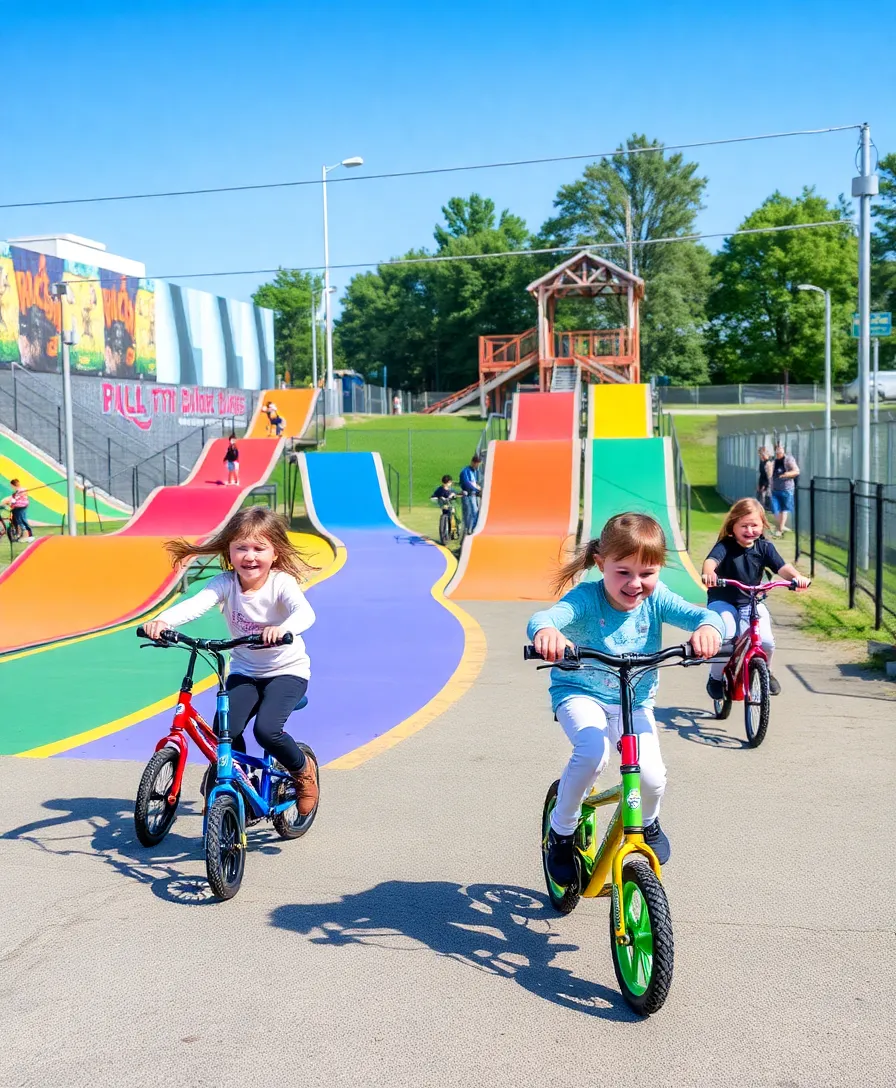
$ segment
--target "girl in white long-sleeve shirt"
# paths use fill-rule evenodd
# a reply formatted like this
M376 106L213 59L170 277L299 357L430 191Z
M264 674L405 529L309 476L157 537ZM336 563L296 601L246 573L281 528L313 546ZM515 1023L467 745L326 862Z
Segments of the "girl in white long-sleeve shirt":
M144 626L149 638L157 638L162 630L188 623L216 606L221 607L232 637L261 633L267 648L237 647L232 652L226 687L230 695L229 725L235 751L246 751L242 734L250 718L255 714L254 733L257 742L289 771L296 782L297 806L303 816L312 811L318 799L317 771L284 727L287 719L305 693L310 679L310 663L301 634L314 623L315 616L298 583L312 569L288 540L285 521L267 508L258 506L241 509L219 532L200 545L180 539L165 544L175 566L198 556L219 556L225 569L192 597L170 607ZM287 632L293 635L293 643L282 646L272 645Z

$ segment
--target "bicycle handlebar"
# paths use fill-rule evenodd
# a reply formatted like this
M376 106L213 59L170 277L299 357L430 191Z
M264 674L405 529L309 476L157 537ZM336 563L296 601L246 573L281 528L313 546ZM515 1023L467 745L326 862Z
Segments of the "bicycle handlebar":
M717 578L716 586L721 588L732 587L741 591L749 593L755 593L766 592L773 589L784 588L794 591L799 588L796 579L788 581L780 580L767 582L756 586L750 586L733 579L726 579Z
M265 648L292 644L295 636L290 632L285 633L281 639L269 644L264 643L262 636L258 634L243 636L233 639L224 640L204 639L197 639L171 628L165 628L158 639L150 639L151 643L161 646L182 644L189 647L214 652L220 652L244 645ZM143 626L139 626L136 630L136 637L141 638L148 638Z
M676 646L668 647L653 654L635 654L611 655L598 650L585 647L565 647L563 661L551 663L558 667L580 664L583 660L596 660L607 666L617 669L647 667L672 658L681 658L683 662L702 663L729 657L734 651L734 641L722 642L718 655L712 659L696 658L691 644L687 643ZM544 660L532 644L524 647L524 660Z

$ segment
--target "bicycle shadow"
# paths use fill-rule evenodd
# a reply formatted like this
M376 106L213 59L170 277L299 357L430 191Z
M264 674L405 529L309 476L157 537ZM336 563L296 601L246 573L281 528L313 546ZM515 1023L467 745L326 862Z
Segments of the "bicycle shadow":
M731 718L721 721L715 718L711 711L694 708L655 708L654 714L658 724L662 728L676 731L682 738L702 745L719 749L739 749L749 747L745 739L734 734L737 725ZM732 716L738 706L742 707L743 703L735 703L732 709Z
M396 951L417 951L420 943L439 956L451 958L471 968L512 981L542 999L586 1015L622 1022L640 1021L615 990L578 976L552 962L559 953L580 951L576 944L553 942L555 915L546 895L517 887L477 885L465 886L443 881L385 881L363 892L344 896L335 903L291 904L273 909L270 924L305 936L311 943L335 946L357 944ZM604 938L604 951L609 955L609 937Z
M205 878L193 876L190 871L198 863L204 863L202 840L201 805L197 802L181 802L176 822L163 841L155 848L144 848L137 839L134 827L134 804L132 799L87 797L53 799L43 802L43 808L60 813L25 824L0 834L0 840L20 840L56 856L82 856L97 859L124 877L149 887L158 898L183 905L202 905L215 901ZM253 843L251 848L260 853L279 853L280 849L274 842Z

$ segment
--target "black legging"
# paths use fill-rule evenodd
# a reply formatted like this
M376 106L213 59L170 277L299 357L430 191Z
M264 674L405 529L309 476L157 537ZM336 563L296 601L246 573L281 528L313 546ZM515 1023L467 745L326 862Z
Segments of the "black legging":
M230 695L229 730L235 751L246 753L246 746L242 735L250 718L255 715L253 733L258 744L281 763L292 774L300 773L305 763L305 755L292 737L282 729L287 719L306 692L308 680L294 675L280 675L267 678L255 678L240 674L231 674L226 680L226 689ZM218 721L216 713L214 728L217 733Z

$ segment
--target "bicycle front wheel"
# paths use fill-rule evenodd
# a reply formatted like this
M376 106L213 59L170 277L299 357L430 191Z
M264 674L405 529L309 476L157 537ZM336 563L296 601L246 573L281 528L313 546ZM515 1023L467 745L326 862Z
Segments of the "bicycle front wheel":
M621 907L630 944L618 945L615 940L613 910L611 906L609 927L615 973L623 998L632 1010L644 1017L660 1010L665 1001L671 986L674 962L674 944L670 911L663 886L647 863L640 860L625 865L623 872Z
M752 747L758 747L765 738L769 722L770 712L770 684L767 663L762 658L754 657L750 662L744 702L745 710L745 725L748 744Z
M237 801L232 795L222 794L216 798L208 813L205 845L207 877L213 892L220 899L231 899L239 890L244 872L246 851L243 830L240 825Z
M448 515L443 513L440 518L439 527L439 535L440 543L444 546L448 545L450 538L450 524Z
M152 756L142 774L135 803L134 817L136 836L144 847L153 847L163 840L174 822L179 801L179 795L171 805L168 800L175 776L179 757L178 751L172 747L164 747Z

